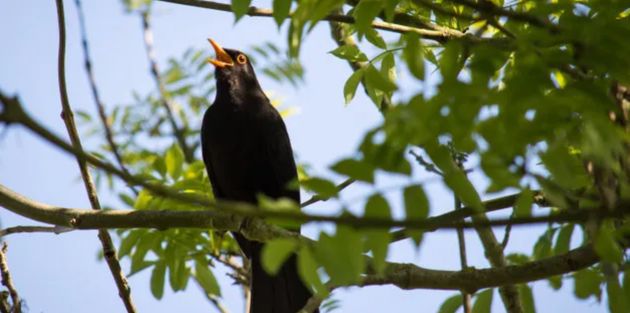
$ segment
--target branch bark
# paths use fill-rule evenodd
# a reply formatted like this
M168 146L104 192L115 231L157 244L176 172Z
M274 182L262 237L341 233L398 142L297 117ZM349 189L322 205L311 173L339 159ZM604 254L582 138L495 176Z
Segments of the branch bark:
M372 21L371 26L375 29L398 33L414 33L425 39L441 42L447 41L453 39L461 39L473 43L495 43L502 44L503 40L476 37L454 30L448 31L441 27L437 29L426 29L399 24L380 21ZM212 1L198 0L159 0L165 2L195 7L227 12L232 12L231 5ZM341 14L330 14L321 19L323 20L349 24L354 24L356 20L352 16ZM273 17L273 10L251 6L245 15L259 17Z
M63 0L56 0L59 32L58 73L59 85L62 108L62 116L74 149L79 151L83 151L81 141L78 133L70 104L68 98L65 75L65 46L66 42L65 20ZM130 287L118 261L111 237L106 229L99 229L98 236L102 246L105 259L118 289L120 298L123 302L128 313L135 313L136 311L131 295ZM77 160L86 191L93 210L101 210L100 204L97 194L95 186L85 160L77 156Z
M2 283L8 289L12 302L12 306L10 309L10 313L22 313L22 302L13 283L11 275L9 271L8 264L6 257L7 245L5 241L0 250L0 271L1 275Z
M130 174L124 163L119 148L114 139L114 135L106 112L104 104L101 99L97 86L90 55L87 37L86 24L81 2L80 0L75 0L75 4L77 11L83 52L84 54L84 64L93 98L96 105L98 114L105 133L105 138L116 161L123 172ZM131 190L137 195L138 191L132 186L130 186Z
M231 231L239 231L248 239L263 242L276 238L295 238L307 244L315 244L312 240L290 231L267 223L259 219L249 219L205 210L193 211L147 211L122 210L100 211L75 209L56 207L36 202L19 195L0 185L0 205L23 216L47 223L85 229L142 227L164 229L174 227L190 227ZM464 290L471 293L482 288L488 288L533 281L578 270L593 265L600 259L590 245L575 249L565 254L520 265L483 269L469 269L461 271L446 271L422 268L413 264L397 263L388 263L384 275L368 275L360 286L391 284L404 289L426 288L452 290ZM462 226L471 227L475 225L461 223L447 226L454 228Z
M60 234L66 232L72 231L74 229L61 226L55 226L51 227L47 226L15 226L13 227L9 227L5 229L0 230L0 238L11 234L22 233L49 233Z
M153 43L154 37L150 22L150 12L148 11L141 12L144 40L147 56L150 66L151 73L159 92L162 105L165 109L167 118L171 126L176 140L181 148L187 163L192 163L194 160L194 149L186 142L186 129L178 125L173 111L174 107L173 101L167 91L160 73L159 67L157 61L156 52Z

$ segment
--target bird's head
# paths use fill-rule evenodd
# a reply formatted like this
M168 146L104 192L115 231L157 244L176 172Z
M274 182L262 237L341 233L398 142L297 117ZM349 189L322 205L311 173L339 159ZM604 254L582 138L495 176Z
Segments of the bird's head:
M257 81L252 64L250 62L249 58L242 52L236 50L223 48L215 41L209 38L208 40L214 49L216 54L216 59L208 58L208 62L215 66L215 70L217 81L219 87L224 86L230 89L245 89L249 90L253 89L260 88Z

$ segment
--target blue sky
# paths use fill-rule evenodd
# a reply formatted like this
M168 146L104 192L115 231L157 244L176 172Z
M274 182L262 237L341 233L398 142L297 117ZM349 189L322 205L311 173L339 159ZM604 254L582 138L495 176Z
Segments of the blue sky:
M299 108L299 113L286 120L298 161L310 164L318 175L332 175L326 168L335 161L353 154L364 132L378 123L382 117L359 89L355 100L346 107L343 102L342 85L351 72L347 64L327 53L335 47L326 24L322 23L309 34L303 45L301 59L306 69L306 84L298 89L262 77L263 88L283 98L285 104ZM7 239L9 264L18 290L32 312L124 312L105 262L97 261L98 242L95 231L79 231L61 235L41 234L13 235ZM61 118L56 74L57 28L54 1L5 1L0 4L0 37L4 45L0 50L0 88L5 92L18 94L29 112L48 127L65 138L66 134ZM144 94L153 88L145 55L139 16L125 13L119 1L84 1L84 8L97 82L106 106L131 102L132 90ZM85 208L89 207L74 159L40 140L19 126L0 131L0 183L38 201L59 205ZM211 37L226 47L241 49L270 40L284 47L285 30L279 31L270 18L244 18L235 26L232 14L157 2L154 7L153 21L158 58L162 64L170 57L178 57L189 47L205 48L211 54L206 38ZM341 290L334 294L342 303L341 312L435 312L444 299L456 292L430 290L402 291L392 287L372 287ZM408 241L395 244L390 251L390 260L415 263L426 268L459 269L455 232L442 231L426 235L422 249L416 251ZM166 293L161 301L154 299L149 291L149 271L130 277L133 297L140 312L214 312L196 286L190 283L186 292ZM67 71L70 100L74 109L95 113L83 66L75 8L72 1L66 1L67 32ZM605 306L591 300L579 301L572 297L572 280L568 279L561 291L552 291L544 281L533 284L538 312L606 312ZM451 196L427 174L416 167L413 180L433 182L426 186L432 201L432 215L452 208ZM534 239L541 233L542 227L514 229L508 250L529 252ZM241 292L219 271L217 275L222 283L225 302L232 312L243 312ZM470 264L478 268L487 266L475 233L466 232ZM0 210L1 227L36 224L4 210ZM344 199L353 199L352 207L360 207L363 201L355 201L370 191L368 187L355 184L344 193ZM402 93L407 95L423 87L402 73ZM317 212L333 212L340 207L334 203L321 203L308 208ZM377 182L381 188L401 183L400 178L380 176ZM115 195L102 188L99 195L103 203L116 204ZM309 226L304 230L307 235L317 235L318 226ZM400 194L387 193L393 204L400 204ZM494 311L500 313L503 309L495 292ZM476 176L475 181L483 185L483 179ZM502 230L496 229L497 236L502 236ZM87 140L88 148L96 142ZM122 267L129 268L125 260Z

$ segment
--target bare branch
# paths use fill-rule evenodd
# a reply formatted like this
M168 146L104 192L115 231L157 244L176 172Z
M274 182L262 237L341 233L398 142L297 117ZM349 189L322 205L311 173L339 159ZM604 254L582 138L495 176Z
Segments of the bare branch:
M468 266L466 250L466 245L464 232L462 228L457 228L456 230L457 234L459 250L460 261L461 269L463 270L467 270ZM463 290L462 291L462 301L465 313L472 313L471 294ZM462 210L462 204L460 200L454 195L455 200L454 202L455 206L455 210Z
M471 293L483 288L491 288L504 285L526 283L579 270L591 266L600 260L597 254L590 245L572 250L565 254L526 263L522 265L513 265L502 267L479 269L470 269L466 271L450 271L430 270L409 264L389 263L383 275L368 275L360 285L363 286L392 284L402 289L416 289L425 288L447 290L465 290Z
M186 162L191 163L194 161L194 153L193 148L189 146L186 140L185 129L186 128L178 126L173 109L174 111L174 105L170 96L167 91L160 73L155 49L153 43L154 37L150 22L150 12L148 11L141 12L144 41L147 55L150 65L151 73L159 92L162 105L165 109L167 118L170 124L176 139L183 152Z
M83 151L81 141L77 130L72 111L68 98L65 75L65 44L66 39L65 22L63 0L56 0L59 32L58 74L59 86L61 98L62 110L62 116L74 149L79 151ZM98 236L102 246L105 258L111 273L116 283L119 293L128 313L135 313L136 310L132 300L129 285L118 261L111 237L106 229L99 229ZM79 157L77 157L82 179L90 202L93 210L101 210L95 186L85 160Z
M195 228L231 231L239 231L250 240L263 241L279 237L296 237L298 234L267 223L260 219L252 219L247 217L261 217L300 222L329 222L352 226L356 228L375 228L406 227L419 230L469 228L508 225L521 225L556 222L579 222L629 216L630 212L627 208L630 203L622 202L620 207L610 211L575 209L543 216L518 217L511 219L501 218L474 222L427 219L387 220L366 217L313 215L302 214L293 216L275 211L267 211L250 206L257 213L247 216L203 209L197 210L120 210L98 211L53 206L34 201L16 193L0 184L0 205L17 214L40 222L80 229L121 228L154 228L158 229L179 228ZM228 203L234 208L247 204L237 203ZM258 234L249 238L251 232Z
M301 204L301 208L303 208L320 201L325 201L328 199L323 197L319 195L313 195L310 199L306 201ZM338 185L336 186L337 192L341 192L341 191L355 182L355 180L351 178L349 178Z
M97 107L97 111L102 125L105 132L105 138L109 145L110 149L122 171L126 173L130 173L123 162L118 146L115 141L112 129L105 110L104 104L101 99L97 86L90 55L86 28L86 24L82 7L81 0L75 0L75 4L77 11L81 39L84 56L84 64L93 98ZM137 196L138 192L133 186L129 186Z
M324 300L324 298L322 298L316 295L315 295L310 298L304 306L298 313L312 313L319 308Z
M96 211L54 207L27 199L0 185L0 205L24 216L44 222L84 229L141 227L164 229L174 227L190 227L221 230L240 231L247 239L265 242L275 238L288 237L295 238L307 244L315 244L312 240L290 231L267 223L259 219L244 219L206 210L192 211L147 210L139 211L128 210ZM384 275L368 275L360 285L373 285L392 284L404 289L426 288L441 289L464 290L471 293L479 289L522 283L575 271L593 265L600 259L589 245L571 251L565 254L516 266L508 266L485 269L471 269L460 271L447 271L427 269L410 264L389 263ZM469 227L480 226L470 223L460 222L446 225L445 228ZM600 210L583 215L580 220L593 219L597 213L608 211ZM566 212L571 215L559 214L565 218L570 216L573 222L579 219L572 212ZM487 224L497 224L498 220L491 220ZM516 224L522 222L516 218L511 223ZM502 225L510 220L501 220ZM623 214L630 214L626 209Z
M22 313L22 303L15 287L13 283L11 275L9 271L8 264L6 257L7 248L7 244L8 243L4 242L0 251L0 271L1 275L2 283L8 289L10 296L12 300L12 304L11 313Z
M50 233L59 234L67 232L74 230L75 229L61 226L55 226L51 227L45 226L13 226L15 227L10 227L0 230L0 238L11 234L22 233Z

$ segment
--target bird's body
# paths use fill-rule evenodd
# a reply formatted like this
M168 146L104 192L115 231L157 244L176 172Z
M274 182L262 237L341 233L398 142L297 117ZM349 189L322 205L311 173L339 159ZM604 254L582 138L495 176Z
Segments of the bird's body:
M290 142L285 125L279 113L270 103L258 83L252 67L243 54L237 51L220 48L216 43L212 42L219 60L210 61L217 67L217 94L214 103L205 113L201 129L203 159L213 188L214 194L217 199L248 202L256 205L258 195L262 194L272 198L288 197L299 203L299 191L288 187L289 183L296 179L297 173ZM235 232L239 245L252 264L252 276L250 313L295 313L303 307L311 296L310 291L303 284L298 275L295 256L291 256L275 277L265 272L260 263L262 243L250 241Z

